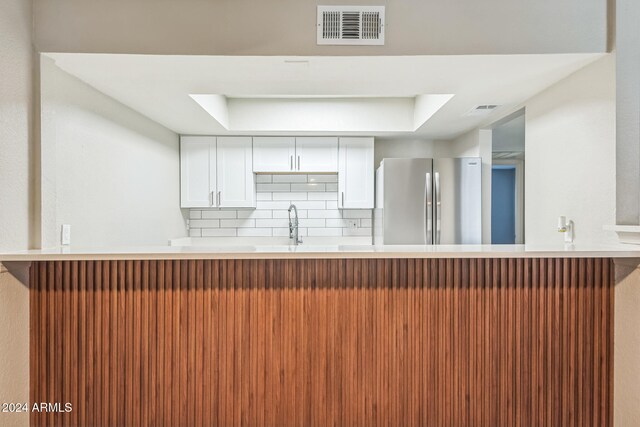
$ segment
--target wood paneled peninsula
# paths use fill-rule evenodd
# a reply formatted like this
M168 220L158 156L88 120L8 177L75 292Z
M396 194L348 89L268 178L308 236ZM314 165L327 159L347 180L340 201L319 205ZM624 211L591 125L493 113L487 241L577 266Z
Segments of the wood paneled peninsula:
M625 247L539 248L520 246L407 247L245 247L233 248L166 248L34 251L0 255L0 260L12 270L24 265L30 289L30 390L32 402L71 402L74 410L67 413L32 413L31 425L252 425L269 426L354 425L507 426L511 425L612 426L614 258L640 258L640 252Z

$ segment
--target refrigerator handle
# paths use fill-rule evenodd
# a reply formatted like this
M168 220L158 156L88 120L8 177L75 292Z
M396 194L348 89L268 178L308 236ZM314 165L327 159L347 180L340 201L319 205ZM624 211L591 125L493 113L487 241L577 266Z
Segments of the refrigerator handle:
M435 196L436 200L435 217L436 230L435 237L435 245L440 244L441 226L441 199L440 178L439 173L435 172L434 176L435 182Z
M432 190L431 173L426 173L425 195L426 213L425 241L427 245L433 244L433 232L432 228L433 220L432 222L433 210L432 205L433 201L432 194Z

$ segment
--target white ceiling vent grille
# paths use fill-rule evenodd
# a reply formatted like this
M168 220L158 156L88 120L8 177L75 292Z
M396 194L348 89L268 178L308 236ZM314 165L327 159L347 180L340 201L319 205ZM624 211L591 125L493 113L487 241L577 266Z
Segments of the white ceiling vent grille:
M500 106L498 105L492 104L489 104L485 105L480 105L476 106L464 115L471 116L476 116L487 115L491 113Z
M385 6L317 6L317 44L322 45L384 45L384 22Z

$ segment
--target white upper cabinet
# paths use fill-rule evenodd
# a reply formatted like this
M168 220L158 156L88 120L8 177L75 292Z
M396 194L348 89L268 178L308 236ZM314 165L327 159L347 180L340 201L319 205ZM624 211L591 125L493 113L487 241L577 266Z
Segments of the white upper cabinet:
M182 136L181 141L181 208L244 208L256 206L255 172L268 173L338 173L338 207L346 209L373 209L374 202L374 139L370 137L296 137L198 136Z
M338 172L338 137L253 137L253 171L257 173L311 172L332 173Z
M216 159L216 137L206 136L182 136L180 142L181 207L185 208L200 207L212 207L215 202L213 195L216 187L216 175L215 171Z
M253 171L269 173L274 172L291 172L295 171L295 137L253 137Z
M252 137L217 137L217 201L218 207L256 207L256 197L255 176L253 170Z
M339 161L338 184L338 204L339 208L350 209L370 209L374 208L374 139L370 137L348 137L350 138L339 138Z
M338 173L338 137L296 137L296 159L295 170L298 172L321 172L325 173L329 172Z
M181 208L204 208L227 207L231 208L250 207L255 207L255 176L252 169L252 137L225 137L197 136L182 136L180 146L181 180Z

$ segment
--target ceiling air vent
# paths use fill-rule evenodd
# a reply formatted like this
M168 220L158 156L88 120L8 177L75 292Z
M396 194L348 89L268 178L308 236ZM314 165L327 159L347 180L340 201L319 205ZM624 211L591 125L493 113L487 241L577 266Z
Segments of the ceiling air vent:
M317 6L317 44L322 45L384 45L384 22L385 6Z
M489 104L487 105L479 105L475 107L465 114L465 115L470 116L476 116L487 115L491 113L496 109L500 106L499 105Z

